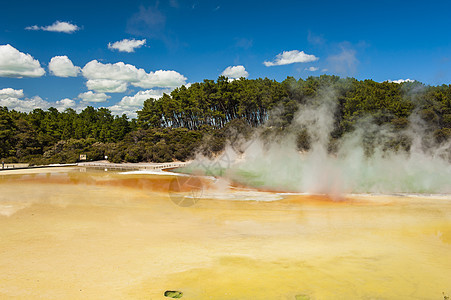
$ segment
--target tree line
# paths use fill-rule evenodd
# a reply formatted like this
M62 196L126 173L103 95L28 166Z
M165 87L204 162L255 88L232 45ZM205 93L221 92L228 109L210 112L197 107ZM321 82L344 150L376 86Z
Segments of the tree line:
M191 158L200 149L208 154L222 150L231 131L249 132L256 128L271 128L282 132L288 130L297 112L310 102L326 94L333 99L336 109L334 117L334 129L331 134L331 140L338 139L344 134L353 130L360 118L369 117L378 125L386 124L399 131L408 127L412 113L423 121L426 132L438 143L445 143L451 139L451 85L430 86L417 82L394 83L323 75L304 79L288 78L281 82L266 78L230 80L222 76L215 81L209 80L178 88L158 99L149 99L144 102L142 109L137 111L138 118L129 120L126 115L114 116L109 109L88 107L79 113L70 108L61 113L53 107L47 110L36 109L28 113L18 112L0 106L0 156L8 162L29 162L35 164L73 162L77 161L81 153L87 154L89 159L100 159L107 155L110 161L121 162L185 160ZM300 147L308 147L308 136L299 131Z

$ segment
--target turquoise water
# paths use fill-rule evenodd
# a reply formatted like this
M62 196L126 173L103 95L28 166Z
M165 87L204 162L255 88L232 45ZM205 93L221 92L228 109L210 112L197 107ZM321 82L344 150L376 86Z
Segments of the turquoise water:
M222 157L215 160L199 159L180 171L187 173L220 177L224 177L234 182L257 188L265 188L279 191L317 193L322 194L358 193L410 193L433 194L451 194L451 165L445 160L438 157L431 157L426 155L412 154L377 153L370 157L366 157L357 150L343 155L330 155L324 152L312 152L301 154L291 150L269 149L256 154L251 152L244 154L242 158L225 164L221 163Z

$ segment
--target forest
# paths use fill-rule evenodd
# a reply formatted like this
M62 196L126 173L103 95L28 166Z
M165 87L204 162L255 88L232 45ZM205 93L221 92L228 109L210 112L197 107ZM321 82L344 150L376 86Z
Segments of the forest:
M289 76L281 83L267 78L230 80L222 76L215 80L207 80L178 88L158 99L149 99L144 102L142 109L137 111L137 119L129 119L126 115L114 116L109 109L88 107L78 113L73 108L60 112L53 107L45 111L39 108L27 113L0 107L0 157L6 162L22 162L34 165L53 163L68 163L77 162L82 154L86 154L88 160L99 160L107 156L111 162L161 162L192 159L197 152L213 156L223 150L226 143L238 136L247 137L256 132L269 139L287 132L296 133L299 150L309 149L310 137L305 129L292 127L293 120L305 105L322 97L330 97L334 106L333 129L330 135L330 152L334 151L334 142L357 126L362 118L370 119L374 123L400 133L386 146L395 150L409 149L411 141L401 133L408 127L414 116L420 119L432 147L451 142L451 85L429 86L416 81L403 83L379 82L327 75L298 80ZM369 135L368 148L373 143Z

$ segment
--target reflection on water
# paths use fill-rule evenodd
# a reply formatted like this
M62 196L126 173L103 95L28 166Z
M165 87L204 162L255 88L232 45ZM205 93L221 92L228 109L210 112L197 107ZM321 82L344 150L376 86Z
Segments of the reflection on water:
M451 292L451 198L447 196L412 197L372 195L352 195L338 201L320 196L270 193L231 187L223 182L204 179L202 198L190 207L179 207L169 198L172 176L96 172L59 169L58 173L42 170L33 174L0 175L0 297L61 299L74 298L107 299L165 299L164 292L168 290L183 291L183 299L295 299L296 295L305 299L442 299Z

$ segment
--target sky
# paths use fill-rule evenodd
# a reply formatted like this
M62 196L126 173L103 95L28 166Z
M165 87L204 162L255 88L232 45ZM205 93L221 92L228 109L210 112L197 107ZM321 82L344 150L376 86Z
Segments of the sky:
M392 81L417 80L429 85L451 84L451 1L285 1L235 1L197 0L123 1L105 0L87 1L32 1L2 1L2 16L0 20L0 105L21 111L30 111L36 108L47 109L52 106L61 111L70 107L79 111L87 106L107 107L115 114L136 117L136 112L149 97L157 98L177 87L208 79L215 80L222 74L232 79L247 78L268 78L281 81L291 75L297 79L325 74L379 81Z

